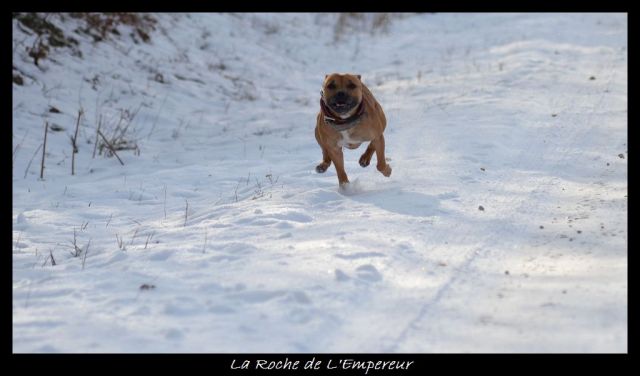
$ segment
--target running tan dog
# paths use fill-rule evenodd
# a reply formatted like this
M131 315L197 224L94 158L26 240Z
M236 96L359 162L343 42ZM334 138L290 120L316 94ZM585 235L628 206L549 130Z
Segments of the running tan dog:
M341 74L334 73L325 76L320 102L320 109L315 130L315 137L322 150L322 162L316 166L316 172L324 173L333 161L335 166L340 186L342 187L349 182L344 166L342 146L355 150L364 142L371 141L359 160L361 167L367 167L370 163L373 153L376 152L377 168L384 176L390 176L392 169L385 161L385 140L383 134L386 127L386 120L383 110L370 91L361 81L361 75Z

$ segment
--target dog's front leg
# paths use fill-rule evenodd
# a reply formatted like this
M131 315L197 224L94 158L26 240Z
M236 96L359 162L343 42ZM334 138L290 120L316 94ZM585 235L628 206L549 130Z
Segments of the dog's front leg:
M372 144L374 144L377 160L377 168L384 176L389 177L392 171L391 166L386 163L385 154L385 140L382 134L379 137L372 141Z
M373 142L370 142L367 148L363 154L361 156L359 160L359 164L363 167L367 167L370 163L372 156L375 151L375 146Z
M328 148L329 157L332 160L335 167L339 182L340 186L349 183L347 175L344 168L344 163L342 147L338 146L335 146Z

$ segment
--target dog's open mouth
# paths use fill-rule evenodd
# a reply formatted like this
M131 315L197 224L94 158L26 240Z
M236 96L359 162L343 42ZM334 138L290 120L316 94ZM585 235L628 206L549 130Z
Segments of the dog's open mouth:
M329 104L332 110L336 112L336 113L343 114L348 112L355 107L356 103L355 100L349 99L347 100L331 100Z

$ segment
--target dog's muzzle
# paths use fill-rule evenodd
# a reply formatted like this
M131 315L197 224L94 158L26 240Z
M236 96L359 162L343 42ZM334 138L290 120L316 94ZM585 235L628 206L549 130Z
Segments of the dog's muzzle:
M350 111L358 104L356 98L352 97L341 91L337 93L329 99L328 104L332 110L338 114L344 114Z

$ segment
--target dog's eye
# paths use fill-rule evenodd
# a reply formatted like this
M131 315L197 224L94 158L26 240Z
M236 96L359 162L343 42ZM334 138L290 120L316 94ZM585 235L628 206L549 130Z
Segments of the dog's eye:
M331 83L327 86L328 89L333 90L337 87L336 86L333 82Z
M350 82L347 86L348 89L352 90L356 88L356 85L354 83Z

